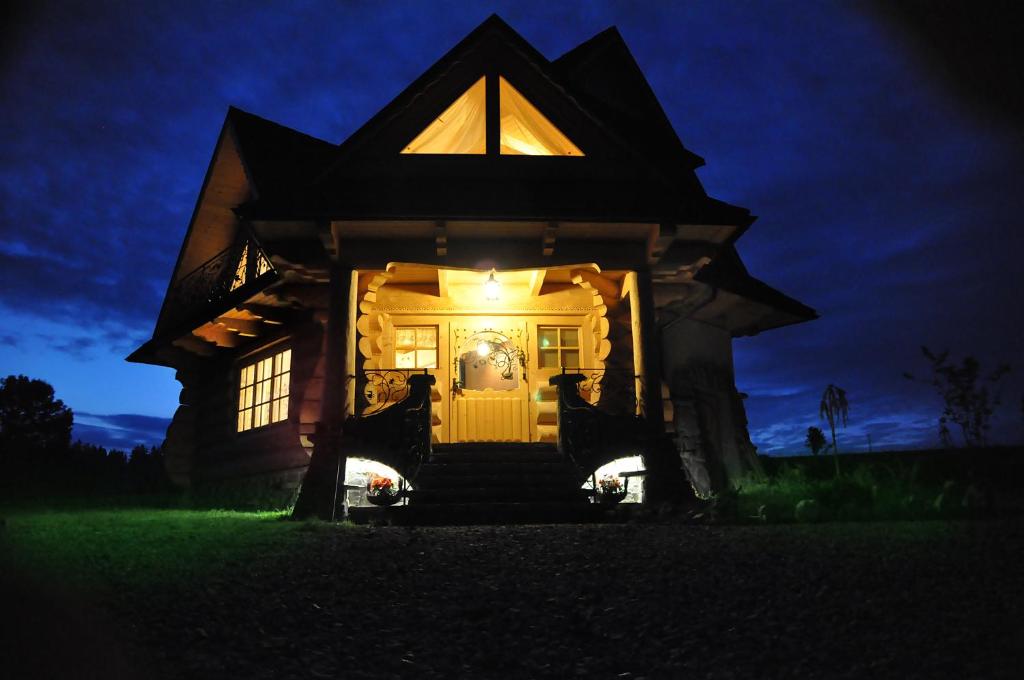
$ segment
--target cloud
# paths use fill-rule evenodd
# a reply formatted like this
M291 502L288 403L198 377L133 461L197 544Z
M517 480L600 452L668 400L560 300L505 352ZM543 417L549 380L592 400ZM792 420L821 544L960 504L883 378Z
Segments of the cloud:
M163 441L170 419L136 414L95 414L77 411L74 418L73 437L89 443L111 448L130 449L136 445L157 446Z

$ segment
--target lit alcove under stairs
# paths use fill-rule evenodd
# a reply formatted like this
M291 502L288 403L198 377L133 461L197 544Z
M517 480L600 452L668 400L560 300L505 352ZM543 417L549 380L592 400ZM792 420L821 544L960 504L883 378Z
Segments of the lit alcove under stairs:
M571 464L559 454L554 444L536 443L482 443L436 444L429 461L423 465L407 504L383 508L354 507L349 510L353 522L410 525L458 525L587 522L609 519L607 509L591 503L587 492L581 488Z

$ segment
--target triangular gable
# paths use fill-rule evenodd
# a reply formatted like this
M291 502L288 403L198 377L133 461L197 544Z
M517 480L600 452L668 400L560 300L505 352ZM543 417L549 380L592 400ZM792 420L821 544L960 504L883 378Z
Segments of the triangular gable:
M583 156L583 152L502 76L499 80L500 153L508 155L538 155Z
M402 154L487 154L488 125L499 125L499 153L504 155L583 156L583 152L559 129L503 77L499 77L499 109L497 122L487 116L487 87L493 87L494 78L481 77L449 106L402 150Z
M612 27L594 36L553 61L551 65L576 98L633 147L642 150L646 158L664 160L677 167L676 172L685 173L704 164L703 159L684 147L651 87L618 30Z
M486 154L486 78L482 77L460 96L404 148L402 154Z
M385 163L388 158L417 156L412 140L416 140L462 96L485 76L499 82L499 75L530 104L531 114L525 127L535 139L546 139L550 147L545 155L585 155L594 159L615 159L614 167L627 173L622 164L641 160L638 156L573 99L560 84L548 60L498 17L492 16L439 60L339 146L339 153L332 165L313 183L322 191L352 174L370 171L370 164ZM486 106L494 106L494 116L498 118L499 92L486 96ZM495 156L501 151L496 126L492 131ZM558 132L542 134L549 126ZM482 155L462 153L470 157Z
M270 196L278 196L302 190L328 165L338 150L338 146L233 107L229 108L228 119L230 128L255 198L261 199Z
M173 271L157 322L154 337L174 322L173 295L181 281L218 255L236 245L239 228L234 209L252 198L256 193L244 164L232 123L234 111L229 110L220 134Z

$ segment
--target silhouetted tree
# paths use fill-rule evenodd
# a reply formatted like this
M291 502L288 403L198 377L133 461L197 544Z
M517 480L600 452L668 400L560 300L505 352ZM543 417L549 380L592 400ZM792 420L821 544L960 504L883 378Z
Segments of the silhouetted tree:
M829 383L824 392L819 407L819 416L829 423L832 439L832 446L835 465L836 476L839 476L838 450L836 436L836 423L838 419L844 429L847 424L848 410L848 404L845 390Z
M73 413L61 400L55 399L53 387L44 381L30 378L23 375L11 375L0 380L0 456L7 458L17 455L30 456L40 453L66 451L70 443Z
M982 375L980 363L972 356L966 356L958 366L950 361L948 350L936 354L923 345L922 353L931 365L932 376L929 382L944 400L944 409L939 421L939 433L944 445L953 446L948 424L953 423L960 427L965 447L986 446L991 417L1000 402L998 383L1010 370L1009 365L1000 365L987 375ZM912 373L903 373L907 379L917 380Z
M810 449L813 455L817 456L826 445L827 443L824 433L820 428L813 426L807 428L807 433L805 441L805 446Z

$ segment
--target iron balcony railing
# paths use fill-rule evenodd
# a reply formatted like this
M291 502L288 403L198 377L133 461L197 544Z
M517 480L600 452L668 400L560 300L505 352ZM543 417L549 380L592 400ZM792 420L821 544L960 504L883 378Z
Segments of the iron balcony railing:
M176 282L171 288L168 294L164 325L171 326L205 310L220 307L235 290L262 280L272 278L276 273L254 239L250 238L241 240L219 252ZM243 256L246 260L245 266L240 266Z

